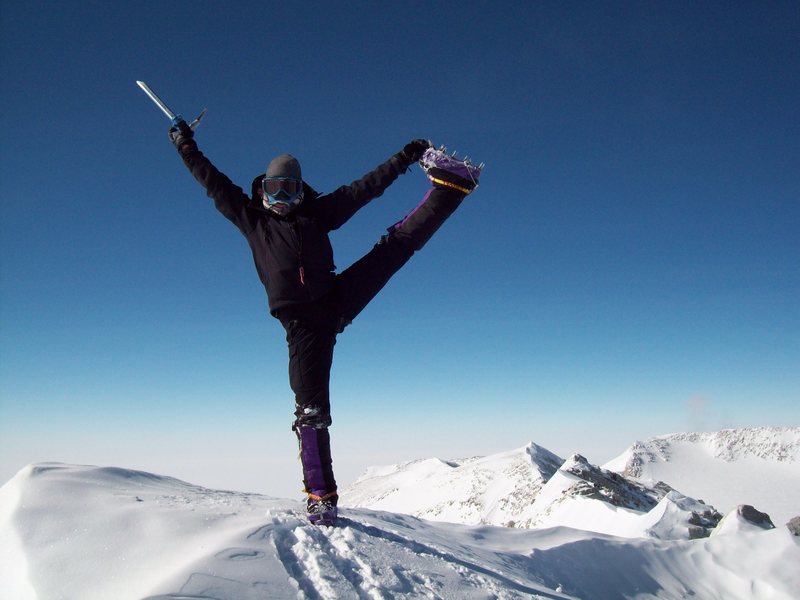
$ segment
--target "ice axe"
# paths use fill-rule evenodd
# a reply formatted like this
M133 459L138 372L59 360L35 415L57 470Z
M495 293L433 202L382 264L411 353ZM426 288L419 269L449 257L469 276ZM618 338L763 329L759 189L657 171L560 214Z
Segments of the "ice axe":
M171 121L173 125L177 125L179 122L184 120L180 114L176 115L152 90L145 82L136 80L136 83L161 110ZM207 109L204 108L201 112L189 125L192 130L196 129L205 114Z

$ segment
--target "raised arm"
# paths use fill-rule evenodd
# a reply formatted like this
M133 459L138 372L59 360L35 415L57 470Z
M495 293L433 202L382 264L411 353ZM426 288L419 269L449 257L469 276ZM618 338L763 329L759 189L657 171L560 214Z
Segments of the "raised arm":
M333 230L339 228L361 208L375 198L380 197L390 185L415 162L419 160L424 151L431 146L427 140L413 140L399 152L361 178L348 185L342 186L330 194L320 197L316 215L326 224L328 230Z
M237 186L225 175L219 171L199 149L193 138L194 131L183 121L179 121L177 125L173 126L169 131L169 139L175 146L184 163L197 181L204 187L208 196L213 199L216 207L222 214L244 232L251 228L247 207L249 199L241 187Z

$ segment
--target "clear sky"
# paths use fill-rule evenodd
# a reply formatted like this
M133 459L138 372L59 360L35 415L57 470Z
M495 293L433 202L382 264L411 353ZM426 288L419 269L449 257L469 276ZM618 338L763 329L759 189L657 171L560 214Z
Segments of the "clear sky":
M7 2L0 5L2 267L0 273L0 481L30 462L49 460L146 469L213 486L292 496L300 486L283 329L270 315L244 239L213 207L167 140L168 121L134 83L141 78L187 118L209 108L196 140L220 170L245 187L276 153L299 156L308 182L323 192L354 180L419 136L488 163L479 189L339 339L332 381L334 462L342 485L371 465L434 456L449 458L508 450L534 441L563 456L579 451L596 463L610 459L637 439L676 431L800 423L800 5L796 2L172 2ZM340 269L370 249L383 231L416 204L428 185L416 167L332 236Z

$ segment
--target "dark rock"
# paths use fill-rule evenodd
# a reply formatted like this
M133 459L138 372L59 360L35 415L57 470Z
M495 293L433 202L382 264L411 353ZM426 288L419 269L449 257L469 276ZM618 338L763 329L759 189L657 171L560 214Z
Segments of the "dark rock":
M710 535L707 529L702 527L694 526L688 527L689 540L697 539L706 538Z
M759 511L750 505L740 505L737 509L737 511L742 518L746 521L763 529L774 529L775 527L769 516L765 513Z
M796 516L786 523L786 525L792 535L796 536L800 536L800 516Z
M571 457L572 464L564 467L565 471L583 480L573 485L572 494L606 502L614 506L645 512L651 510L666 493L663 488L656 490L651 490L643 485L628 479L616 473L590 464L583 456L576 454Z

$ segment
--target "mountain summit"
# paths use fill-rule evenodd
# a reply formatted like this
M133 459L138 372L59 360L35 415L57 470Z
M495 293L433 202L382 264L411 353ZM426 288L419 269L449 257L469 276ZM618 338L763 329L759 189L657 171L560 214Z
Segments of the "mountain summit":
M507 526L530 519L527 513L540 490L564 462L562 458L535 444L531 443L522 448L489 456L445 461L433 458L384 467L371 467L353 484L341 492L341 502L352 507L370 507L374 509L400 512L432 520L471 524L490 524Z

